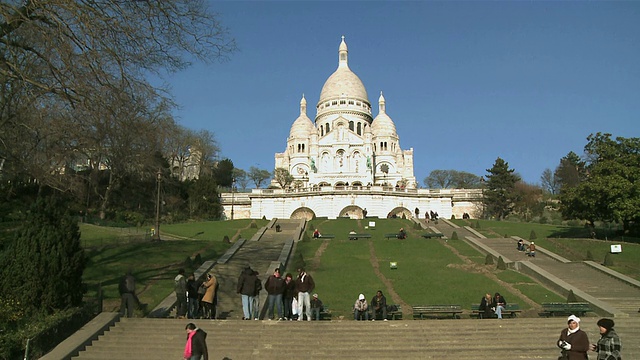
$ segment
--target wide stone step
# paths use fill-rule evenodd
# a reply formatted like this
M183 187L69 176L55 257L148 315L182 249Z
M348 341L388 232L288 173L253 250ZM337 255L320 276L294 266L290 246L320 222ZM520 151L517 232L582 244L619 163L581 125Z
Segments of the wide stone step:
M239 321L194 321L208 333L207 342L213 359L282 359L283 349L290 349L296 343L305 344L304 357L312 359L388 359L392 358L415 359L454 359L461 360L486 358L509 359L554 359L560 354L555 344L561 329L565 326L565 318L528 318L496 320L412 320L380 322L333 321L313 322ZM181 357L186 337L184 327L187 321L163 319L123 319L85 351L81 352L77 359L177 359ZM616 328L623 341L625 359L640 359L640 343L632 340L640 337L640 320L632 318L616 319ZM597 338L596 317L584 317L581 325L594 343Z

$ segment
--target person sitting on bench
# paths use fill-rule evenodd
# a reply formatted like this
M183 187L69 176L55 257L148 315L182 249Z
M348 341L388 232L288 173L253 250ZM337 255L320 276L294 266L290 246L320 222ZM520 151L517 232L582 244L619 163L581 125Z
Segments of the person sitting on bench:
M404 229L402 228L401 227L397 236L398 239L406 239L406 233Z
M357 233L352 229L349 233L349 240L357 240L357 237L353 235L357 235Z
M372 320L376 320L379 316L385 321L387 321L387 308L386 299L381 290L378 290L376 294L371 301L372 311Z
M368 305L366 300L364 294L360 294L354 305L354 320L364 320L368 321L369 320L369 316Z
M318 229L315 229L314 233L313 231L313 238L317 238L321 237L321 234L320 234Z
M521 239L519 239L517 245L518 252L519 251L523 251L525 250L525 246L523 240Z

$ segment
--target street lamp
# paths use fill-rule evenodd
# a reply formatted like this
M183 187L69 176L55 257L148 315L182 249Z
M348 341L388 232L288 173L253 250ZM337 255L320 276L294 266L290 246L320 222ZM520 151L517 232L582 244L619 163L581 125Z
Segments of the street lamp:
M232 180L232 186L231 190L232 196L231 213L231 220L235 219L234 218L234 191L236 180L234 177Z
M155 230L154 237L153 241L160 241L160 230L159 232L160 224L160 191L162 178L162 174L160 170L160 168L156 174L157 188L156 207Z

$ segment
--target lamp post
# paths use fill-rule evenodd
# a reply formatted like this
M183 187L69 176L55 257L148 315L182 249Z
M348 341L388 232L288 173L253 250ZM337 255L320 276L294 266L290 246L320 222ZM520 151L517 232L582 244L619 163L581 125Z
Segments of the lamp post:
M160 230L159 232L160 224L160 190L162 178L162 174L160 170L160 168L156 174L157 188L156 206L156 210L155 227L154 241L160 241Z
M232 180L232 186L231 190L232 196L231 213L231 220L235 219L234 218L234 190L236 181L234 177Z

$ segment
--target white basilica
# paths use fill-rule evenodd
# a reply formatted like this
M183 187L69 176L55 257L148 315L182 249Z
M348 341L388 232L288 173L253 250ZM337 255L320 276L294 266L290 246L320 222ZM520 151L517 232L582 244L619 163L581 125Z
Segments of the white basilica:
M419 189L414 175L413 149L402 150L394 123L386 111L386 100L381 94L378 101L378 112L374 119L366 89L361 80L349 67L347 46L343 37L338 50L338 67L329 77L322 88L313 122L307 115L307 102L303 95L300 104L300 114L291 127L285 152L275 154L275 168L287 169L294 178L292 185L280 189L276 180L269 189L252 189L251 193L225 193L220 195L226 218L297 218L301 219L349 217L359 219L366 217L413 217L417 208L423 214L434 211L444 218L461 217L463 213L477 214L482 197L481 190L455 189Z
M417 188L413 165L413 149L402 150L393 120L386 114L385 99L381 93L378 102L378 115L374 118L366 89L358 76L348 66L348 49L343 37L338 50L338 66L334 73L327 79L323 87L316 108L316 115L313 122L307 115L307 102L303 95L300 105L300 114L291 127L285 152L275 154L275 168L285 168L294 178L294 185L305 187L326 186L367 186L380 185L411 189Z

